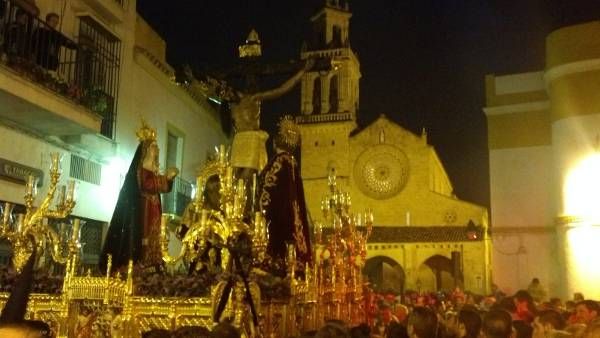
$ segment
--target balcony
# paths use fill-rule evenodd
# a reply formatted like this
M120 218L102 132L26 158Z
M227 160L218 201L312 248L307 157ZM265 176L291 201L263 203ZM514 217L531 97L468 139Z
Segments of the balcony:
M127 9L129 4L127 0L82 0L80 1L86 4L96 13L108 22L112 24L119 24L124 22ZM78 10L76 1L74 4L74 9Z
M118 62L107 62L94 44L75 42L15 5L13 1L7 1L4 13L0 17L0 31L4 32L0 41L0 119L9 124L46 136L56 136L67 137L86 134L99 134L112 139L116 110L116 96L118 85Z
M163 214L169 214L177 217L181 217L186 207L189 203L191 201L193 188L192 184L183 179L176 177L173 183L173 187L171 192L162 195L162 210Z

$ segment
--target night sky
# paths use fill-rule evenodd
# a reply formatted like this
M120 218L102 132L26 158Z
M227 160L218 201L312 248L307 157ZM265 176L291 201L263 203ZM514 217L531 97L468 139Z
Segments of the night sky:
M354 0L351 4L350 42L361 63L359 126L366 126L382 113L409 130L419 133L424 126L428 132L429 141L436 149L460 198L489 207L489 177L486 120L482 109L485 105L484 74L505 74L542 70L544 66L544 39L550 32L563 26L600 19L600 0L581 0ZM214 1L194 0L172 1L138 0L138 11L168 43L167 60L173 66L186 63L199 67L235 63L237 58L237 46L243 42L252 27L260 34L265 62L284 62L298 59L301 46L310 27L309 19L323 1L309 0L226 0ZM300 108L299 93L297 89L281 99L263 104L263 129L271 131L279 114L288 113L298 114ZM281 79L273 78L264 83L265 88Z

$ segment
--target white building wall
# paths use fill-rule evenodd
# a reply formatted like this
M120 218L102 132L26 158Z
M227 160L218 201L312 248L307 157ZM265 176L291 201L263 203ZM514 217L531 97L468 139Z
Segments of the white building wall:
M555 211L554 200L553 173L552 169L553 159L551 146L528 147L490 150L491 217L493 246L492 252L493 280L504 292L512 293L521 288L526 288L532 278L537 277L552 290L558 290L557 279L553 277L559 270L558 256L556 254L556 235L553 228Z
M63 13L63 3L49 0L39 0L35 3L40 9L40 16L42 20L49 11L62 14L62 32L68 37L76 41L79 27L77 15L90 15L121 41L117 118L114 141L99 137L100 142L113 147L116 151L111 155L82 152L76 151L84 158L102 164L102 181L100 186L78 180L77 203L72 215L106 222L110 220L123 179L138 143L135 133L140 126L142 116L152 126L157 129L159 146L161 150L161 163L165 163L167 125L171 125L185 134L183 158L182 178L194 182L196 170L205 159L208 150L219 144L228 142L227 137L222 133L218 114L207 105L202 105L193 100L183 89L178 87L153 64L145 59L141 61L144 67L137 63L134 57L136 17L136 0L128 0L122 22L111 21L80 0L66 1ZM48 173L50 152L59 152L63 154L62 163L63 172L61 183L68 181L71 151L68 146L57 139L55 144L18 130L0 124L0 134L3 139L11 142L0 142L0 157L24 165L44 171L44 186L40 188L40 197L46 193L49 180ZM24 185L0 179L0 200L23 204Z

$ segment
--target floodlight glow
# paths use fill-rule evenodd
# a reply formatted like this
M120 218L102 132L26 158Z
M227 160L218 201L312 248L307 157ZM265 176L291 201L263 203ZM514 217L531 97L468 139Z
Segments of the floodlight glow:
M584 159L573 169L569 173L566 179L564 187L564 214L567 216L575 216L581 218L584 223L593 224L600 224L600 154L596 153Z
M598 281L600 281L600 253L598 250L598 243L600 243L600 227L596 226L581 226L572 228L567 231L566 237L567 243L566 271L568 276L569 294L576 292L582 292L588 297L595 299L600 297L600 290L598 287Z
M127 164L121 159L117 157L113 157L103 169L99 200L102 205L99 207L111 214L117 201L118 195L125 175L127 170Z

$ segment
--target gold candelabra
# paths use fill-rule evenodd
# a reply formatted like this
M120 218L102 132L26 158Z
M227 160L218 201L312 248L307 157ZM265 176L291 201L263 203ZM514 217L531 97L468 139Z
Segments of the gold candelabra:
M330 175L328 180L329 192L322 198L321 207L324 223L316 223L315 228L315 254L316 260L314 270L318 301L321 305L322 313L316 317L341 319L353 324L358 324L364 321L364 314L362 300L364 283L362 276L362 271L366 258L366 243L372 232L373 220L373 214L371 210L354 214L350 212L351 204L351 198L348 192L342 191L337 184L337 179L335 175ZM328 231L324 233L324 224L328 224Z
M58 185L61 174L60 162L61 158L60 153L51 153L50 182L48 191L38 207L33 206L38 193L37 189L38 177L29 174L26 184L26 189L24 198L26 211L13 217L14 204L6 202L2 211L2 222L0 226L0 237L6 238L10 243L13 250L12 262L15 268L19 273L33 250L33 244L38 247L37 253L44 254L47 247L53 260L60 264L65 264L72 258L76 260L80 247L79 238L80 220L74 218L71 237L67 240L67 251L65 255L63 242L66 228L58 232L49 224L48 219L63 219L69 216L75 205L75 181L70 181L65 185ZM75 262L70 263L73 267ZM51 208L54 202L54 209ZM33 242L29 239L33 238Z
M174 263L182 259L202 263L202 256L208 247L214 248L221 251L221 266L226 275L235 279L233 289L230 295L223 294L227 281L220 281L214 286L213 297L213 314L218 311L217 304L221 302L221 297L227 297L227 308L222 315L231 314L234 318L234 324L241 327L248 314L248 309L244 295L249 283L253 302L257 307L260 302L260 297L257 285L248 279L249 269L245 269L240 266L240 261L248 261L252 264L258 264L264 260L268 239L266 223L262 213L253 211L249 214L246 207L248 199L246 184L243 179L236 179L233 167L230 162L224 146L220 146L216 158L205 165L197 178L197 191L184 220L188 228L182 239L182 245L180 250L175 256L171 256L168 251L169 236L167 230L167 218L163 217L161 224L161 248L164 261L168 263ZM214 176L218 177L220 198L218 208L209 208L208 204L204 197L205 188L209 179ZM250 239L251 252L246 255L240 253L235 247L242 238ZM256 184L255 178L249 195L253 198L255 194ZM220 314L216 313L214 320L218 321Z

